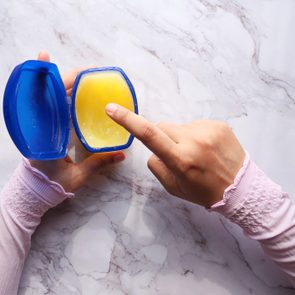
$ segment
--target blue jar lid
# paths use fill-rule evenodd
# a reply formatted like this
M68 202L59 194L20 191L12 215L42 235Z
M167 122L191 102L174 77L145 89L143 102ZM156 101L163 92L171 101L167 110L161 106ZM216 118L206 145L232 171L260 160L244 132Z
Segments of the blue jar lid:
M70 113L65 89L56 64L41 61L29 60L15 67L15 68L10 76L5 89L3 104L4 119L11 138L19 150L26 158L40 160L45 160L62 158L66 156L69 139L70 129Z
M81 131L76 115L75 109L77 88L81 79L86 76L102 72L114 72L118 73L125 83L132 98L132 102L135 113L138 113L138 108L136 96L133 86L127 76L121 68L115 67L94 68L83 71L77 77L73 86L72 103L72 109L68 102L65 88L60 74L56 65L52 63L42 61L30 60L15 67L9 78L4 92L3 109L5 122L9 133L16 146L23 155L29 159L42 160L51 160L65 157L67 153L67 149L70 135L71 117L72 117L75 130L79 139L86 149L91 152L109 152L124 149L130 146L134 138L131 133L122 144L109 146L93 146L88 143ZM118 94L114 92L112 96L112 101L115 102ZM91 92L87 95L96 95ZM101 106L102 102L97 101Z

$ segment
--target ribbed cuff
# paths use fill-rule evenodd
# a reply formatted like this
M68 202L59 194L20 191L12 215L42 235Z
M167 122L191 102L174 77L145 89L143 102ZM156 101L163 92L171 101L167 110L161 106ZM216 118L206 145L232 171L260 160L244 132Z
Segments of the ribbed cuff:
M23 162L19 165L17 169L17 173L18 177L22 180L24 184L32 190L38 198L47 204L51 207L53 207L57 205L63 201L67 198L71 198L75 195L73 193L65 192L64 188L58 183L50 180L47 176L35 168L31 166L27 159L23 158Z
M212 205L209 211L215 211L220 213L227 217L230 217L236 207L241 204L246 196L247 189L248 189L250 184L255 176L256 169L256 165L251 161L248 152L247 152L244 160L243 165L236 176L233 184L226 188L223 195L223 199L216 203Z

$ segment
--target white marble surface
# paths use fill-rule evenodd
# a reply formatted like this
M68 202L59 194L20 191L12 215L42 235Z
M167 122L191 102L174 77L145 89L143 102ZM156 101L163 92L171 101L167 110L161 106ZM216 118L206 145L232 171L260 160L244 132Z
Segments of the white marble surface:
M141 113L154 122L168 120L180 123L202 118L217 118L225 120L232 126L242 143L259 165L295 198L294 176L295 172L295 107L295 1L289 0L234 1L226 0L136 1L132 0L40 1L9 0L0 2L0 92L3 92L9 73L16 64L36 56L40 49L46 49L63 72L80 65L117 65L125 69L136 88ZM127 153L128 159L117 167L97 175L71 200L47 214L33 239L32 249L22 278L20 294L96 294L127 295L253 294L282 295L293 294L290 285L278 269L262 252L258 244L247 239L238 228L214 213L209 214L204 209L179 200L166 194L145 166L149 153L137 140ZM4 184L18 162L20 157L7 134L1 113L0 130L1 146L0 187Z

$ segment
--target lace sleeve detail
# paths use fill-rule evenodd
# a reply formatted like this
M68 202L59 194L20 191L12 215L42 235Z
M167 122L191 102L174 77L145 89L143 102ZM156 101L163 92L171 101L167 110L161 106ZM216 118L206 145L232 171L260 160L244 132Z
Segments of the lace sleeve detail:
M25 227L29 226L30 227L38 225L41 218L48 209L55 206L60 203L65 199L74 195L71 193L66 193L62 187L62 186L55 182L49 180L47 176L31 166L28 160L24 159L22 163L18 167L13 175L5 186L1 193L1 206L19 226Z
M247 154L243 166L240 170L235 179L233 184L226 189L223 196L223 200L215 204L211 207L210 211L216 211L224 215L233 222L239 225L249 234L257 233L268 230L273 221L272 213L276 211L280 206L284 199L287 195L283 193L281 187L270 179L269 177L250 160L248 153Z
M235 179L233 184L226 189L222 200L211 207L210 211L216 211L222 214L233 222L239 225L249 237L260 242L263 249L270 257L285 273L295 288L295 206L292 202L287 193L283 192L281 187L273 181L249 159L248 154L243 165Z
M243 196L242 202L237 205L227 216L231 221L239 225L249 234L257 233L268 230L273 221L272 213L276 211L280 206L285 196L282 192L281 187L268 178L263 171L261 171L252 161L249 168L255 176L253 178ZM230 195L231 191L226 193Z
M17 294L18 287L25 260L29 251L31 243L31 237L40 222L43 215L48 209L62 202L65 198L74 196L73 194L65 192L61 185L51 181L42 173L32 167L25 158L3 189L0 194L0 230L1 234L0 245L0 294Z
M51 207L48 203L40 201L32 192L27 186L23 184L19 178L12 177L11 181L5 187L2 192L2 206L11 216L18 225L21 226L25 225L27 227L39 222L41 217Z

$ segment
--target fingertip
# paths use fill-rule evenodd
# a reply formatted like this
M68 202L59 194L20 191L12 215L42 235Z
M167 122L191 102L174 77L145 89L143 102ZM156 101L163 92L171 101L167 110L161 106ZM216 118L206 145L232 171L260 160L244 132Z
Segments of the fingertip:
M44 51L40 51L38 55L38 60L41 61L49 62L50 61L50 57L48 53L49 52Z
M124 153L122 152L119 153L114 155L113 158L113 162L116 163L120 162L124 160L125 160L126 157Z
M108 115L112 117L118 109L118 105L114 103L110 103L106 105L105 110Z
M104 154L95 154L91 156L87 159L84 161L87 161L89 169L94 169L94 170L105 167L109 165L121 162L126 158L125 154L123 152L119 151L119 152L108 153Z

